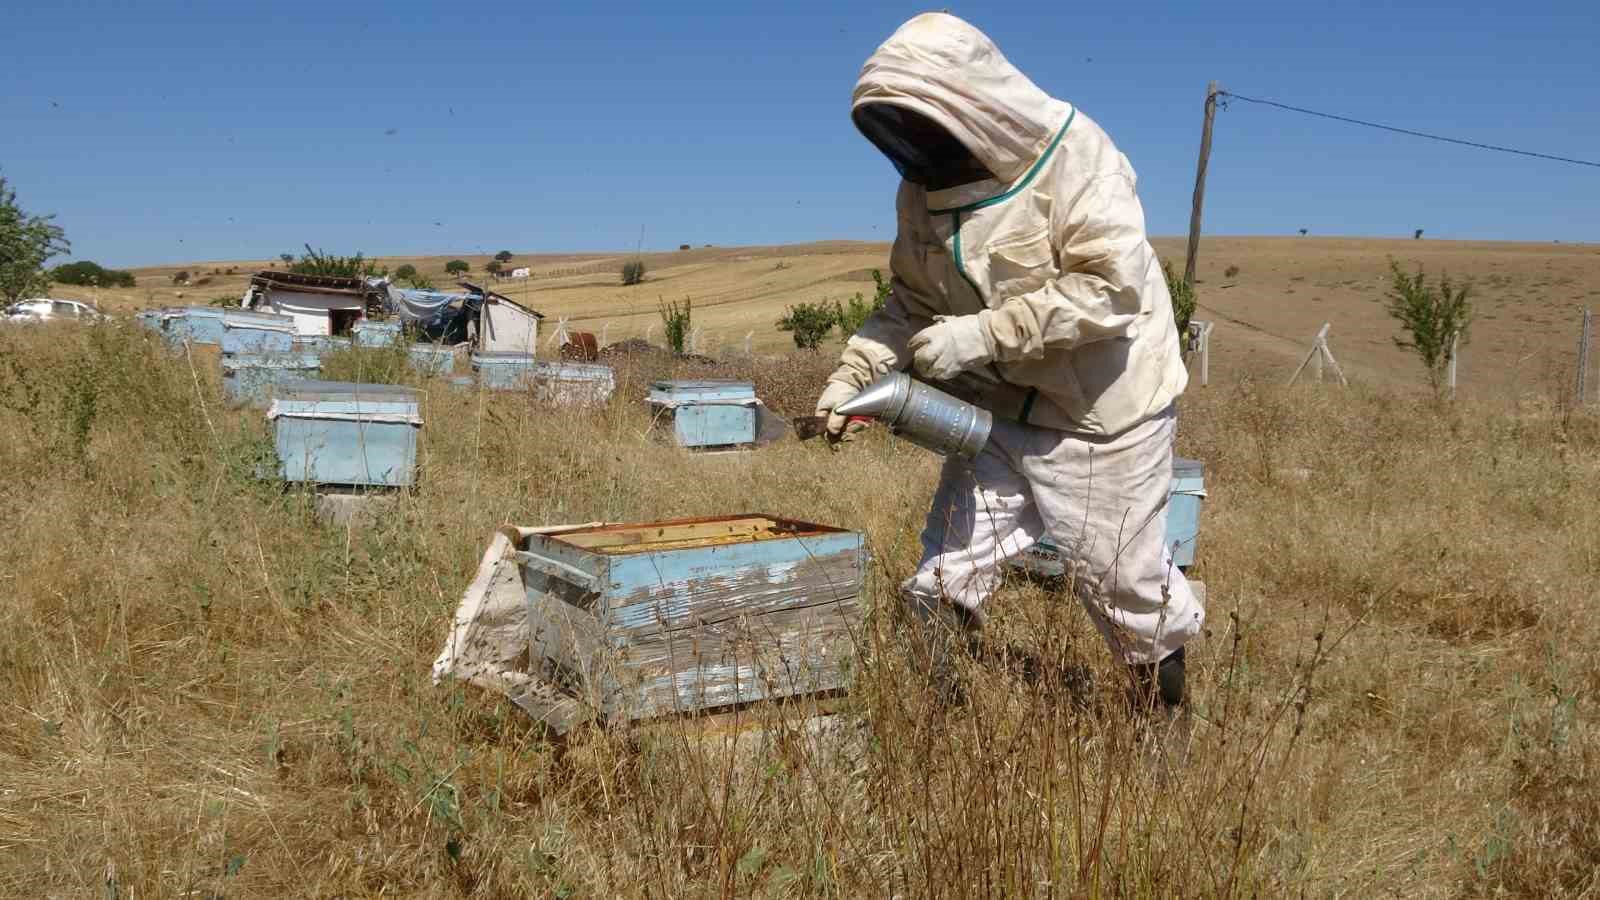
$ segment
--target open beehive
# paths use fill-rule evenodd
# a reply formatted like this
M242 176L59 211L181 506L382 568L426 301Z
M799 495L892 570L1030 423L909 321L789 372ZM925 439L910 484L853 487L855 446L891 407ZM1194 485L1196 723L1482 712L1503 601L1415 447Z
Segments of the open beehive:
M517 554L527 600L530 658L534 671L580 700L591 713L613 722L728 707L754 701L833 691L847 686L854 657L852 631L860 619L867 554L860 533L753 513L749 515L582 528L527 537Z

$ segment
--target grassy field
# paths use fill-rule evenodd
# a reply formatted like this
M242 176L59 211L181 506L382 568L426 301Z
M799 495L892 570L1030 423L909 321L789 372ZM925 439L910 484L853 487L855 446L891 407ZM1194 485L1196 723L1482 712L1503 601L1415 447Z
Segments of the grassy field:
M0 595L0 894L7 896L644 896L1594 896L1600 893L1600 738L1595 725L1600 545L1600 422L1537 388L1439 406L1379 377L1350 388L1282 389L1275 343L1314 329L1319 314L1261 326L1270 382L1234 365L1182 400L1179 450L1209 465L1197 575L1209 585L1209 627L1189 658L1197 727L1187 764L1153 755L1120 703L1123 682L1079 608L1031 584L1004 590L984 659L967 667L971 704L941 714L909 658L891 587L912 567L937 460L875 432L840 453L791 441L738 457L691 457L651 435L641 385L669 364L623 366L616 400L598 413L541 408L524 397L425 389L421 485L387 518L357 531L318 524L308 494L254 477L271 448L261 414L222 406L212 357L172 355L124 326L0 330ZM755 509L864 530L873 552L873 610L858 636L862 666L837 728L817 734L776 723L752 746L690 723L547 741L504 701L428 682L429 666L490 531L499 525L708 515ZM717 370L755 376L780 412L806 412L826 356L728 362ZM1221 243L1207 266L1240 265L1236 289L1208 267L1203 301L1223 310L1249 281L1303 283ZM875 252L849 250L805 266L842 276L868 266ZM1342 317L1333 343L1359 372L1368 366ZM800 278L754 251L742 264ZM650 293L678 294L666 265ZM1337 278L1332 262L1304 283Z
M1581 308L1600 307L1600 245L1307 238L1213 237L1203 241L1198 272L1199 316L1216 322L1212 370L1225 379L1245 373L1287 378L1324 322L1332 323L1331 345L1348 374L1367 383L1415 386L1423 382L1420 366L1393 345L1394 326L1383 310L1389 260L1470 281L1480 317L1462 354L1460 388L1464 396L1512 398L1547 393L1561 380L1571 381ZM887 267L887 245L849 242L826 242L782 247L705 248L644 255L649 275L641 286L622 287L618 273L626 254L563 256L519 254L511 264L531 267L534 278L497 282L494 287L536 309L617 341L646 334L661 342L658 304L692 298L706 350L742 349L747 335L757 353L779 353L793 347L790 336L773 328L786 305L872 295L871 269ZM98 293L102 306L114 310L204 302L214 296L239 297L250 273L267 261L233 261L135 270L138 288ZM442 269L451 256L381 258L391 268L410 263L442 287L454 283ZM1157 239L1161 256L1181 265L1184 249L1179 239ZM177 287L170 280L180 268L213 281L205 286ZM58 286L56 295L94 300L93 290ZM464 257L480 279L488 257Z

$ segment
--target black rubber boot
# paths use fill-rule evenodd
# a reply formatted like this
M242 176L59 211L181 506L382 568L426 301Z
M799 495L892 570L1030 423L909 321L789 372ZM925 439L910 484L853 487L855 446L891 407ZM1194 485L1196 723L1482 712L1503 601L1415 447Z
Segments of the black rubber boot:
M1132 666L1134 686L1134 708L1140 712L1150 712L1159 703L1161 708L1168 711L1175 711L1185 703L1185 649L1180 647L1156 664L1145 664Z

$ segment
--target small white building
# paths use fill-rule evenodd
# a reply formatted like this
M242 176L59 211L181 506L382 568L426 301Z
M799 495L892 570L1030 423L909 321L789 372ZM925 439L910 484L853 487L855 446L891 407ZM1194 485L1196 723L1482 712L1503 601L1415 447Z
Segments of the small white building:
M520 267L511 270L509 274L511 278L527 278L531 276L531 267Z
M294 320L296 335L350 335L355 323L381 308L381 296L360 277L305 275L287 272L265 271L251 277L251 296L245 305L249 308L289 316Z
M493 292L485 292L477 323L477 346L480 351L499 352L534 353L537 347L539 322L545 317L540 313L523 306L508 298Z

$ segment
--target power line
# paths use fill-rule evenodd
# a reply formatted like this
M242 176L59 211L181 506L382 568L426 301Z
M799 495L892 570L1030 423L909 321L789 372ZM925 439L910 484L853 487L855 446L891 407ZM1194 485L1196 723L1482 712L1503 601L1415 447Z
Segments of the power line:
M1218 96L1274 107L1313 116L1441 142L1564 163L1596 168L1600 168L1600 162L1558 156L1479 142L1454 138L1317 111L1269 100L1249 97L1226 91L1217 91Z

